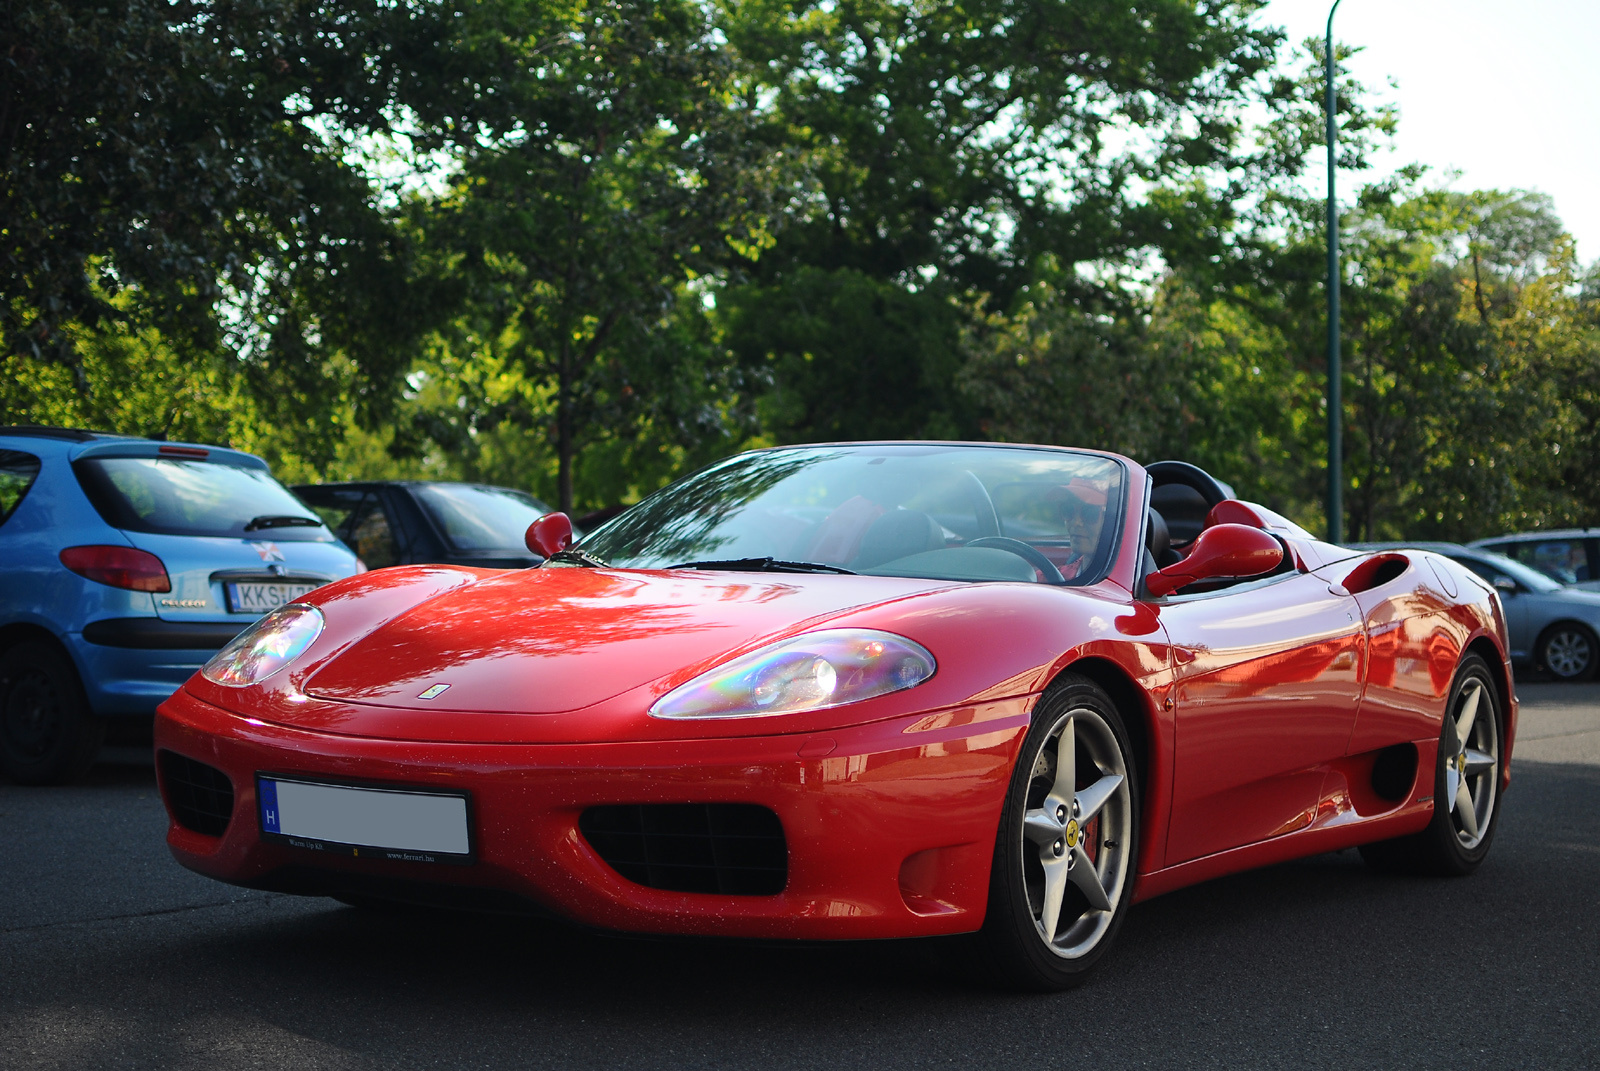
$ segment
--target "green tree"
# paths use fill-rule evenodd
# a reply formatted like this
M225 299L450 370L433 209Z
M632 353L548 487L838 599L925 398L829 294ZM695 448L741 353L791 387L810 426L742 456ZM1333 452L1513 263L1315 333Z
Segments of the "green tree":
M753 249L767 240L769 188L775 167L736 54L719 40L703 6L687 1L602 0L549 11L539 29L516 41L526 73L507 87L519 121L506 135L467 152L452 192L427 220L445 272L470 278L473 292L445 344L469 362L491 352L517 371L525 386L504 396L488 427L508 421L547 426L556 464L555 497L565 510L573 507L579 455L589 448L623 459L662 441L686 444L727 434L723 375L700 326L712 279L741 249Z
M362 408L382 410L409 358L409 342L431 319L434 302L412 275L410 253L379 188L358 160L372 138L403 134L418 153L448 145L498 121L499 54L472 44L486 19L513 5L458 10L433 0L136 0L110 6L81 0L16 0L0 8L0 364L4 375L47 386L57 364L85 396L117 390L118 382L94 382L96 340L151 338L207 374L231 377L230 359L242 364L247 386L272 422L310 416L348 385ZM40 419L41 407L26 399L10 401L0 420ZM118 430L160 431L165 419L152 413L151 422ZM326 456L331 436L306 447ZM110 412L90 399L86 412Z
M1571 293L1577 277L1572 248L1546 196L1482 190L1465 194L1392 185L1369 189L1353 217L1350 240L1351 278L1347 290L1349 523L1353 538L1473 538L1571 516L1574 504L1561 482L1560 446L1572 436L1575 414L1562 380L1584 361Z
M1176 273L1159 285L1147 315L1113 319L1090 315L1045 282L1028 287L1010 315L985 317L966 334L967 359L959 380L962 392L985 412L983 432L1002 440L1091 445L1149 461L1170 457L1198 464L1233 484L1241 495L1295 517L1315 507L1301 492L1306 423L1315 418L1320 386L1290 359L1281 334L1235 303L1207 295Z
M1250 143L1242 117L1251 101L1279 106L1269 74L1281 37L1250 25L1253 1L1216 3L980 0L934 5L892 0L848 0L829 4L766 0L725 7L729 39L761 66L787 140L803 153L809 180L793 192L782 231L723 300L729 343L747 363L767 366L774 381L770 431L781 439L978 433L981 416L955 388L967 319L976 307L1004 315L1024 289L1045 276L1059 296L1091 316L1127 314L1131 279L1155 257L1183 261L1224 255L1232 202L1278 163Z

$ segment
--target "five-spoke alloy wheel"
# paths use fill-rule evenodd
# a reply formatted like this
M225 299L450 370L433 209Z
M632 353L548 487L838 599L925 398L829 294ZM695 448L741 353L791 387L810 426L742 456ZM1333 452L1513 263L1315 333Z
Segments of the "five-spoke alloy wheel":
M1418 834L1361 847L1364 858L1377 869L1450 875L1470 874L1489 852L1498 813L1498 792L1502 769L1501 750L1503 717L1500 697L1486 662L1477 654L1467 654L1458 669L1442 726L1434 774L1434 816L1428 827Z
M1561 681L1575 682L1588 680L1594 675L1600 656L1600 645L1591 631L1580 624L1568 622L1554 625L1541 636L1537 644L1538 661L1545 670Z
M1138 796L1135 767L1126 731L1114 704L1100 687L1080 677L1064 677L1040 701L1014 771L997 840L987 918L980 936L988 967L1006 984L1033 989L1057 990L1080 982L1104 954L1125 916L1130 899L1138 835Z

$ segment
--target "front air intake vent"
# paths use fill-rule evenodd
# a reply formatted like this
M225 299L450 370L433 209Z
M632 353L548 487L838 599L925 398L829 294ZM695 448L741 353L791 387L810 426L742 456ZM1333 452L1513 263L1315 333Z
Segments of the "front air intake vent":
M209 836L221 836L228 827L233 811L234 793L232 783L223 772L213 767L170 751L161 750L158 757L162 784L167 805L175 820L186 829Z
M612 805L591 807L580 816L579 830L602 859L626 879L655 889L733 895L775 895L786 885L787 850L782 827L776 814L767 808L749 804L670 804L662 805Z

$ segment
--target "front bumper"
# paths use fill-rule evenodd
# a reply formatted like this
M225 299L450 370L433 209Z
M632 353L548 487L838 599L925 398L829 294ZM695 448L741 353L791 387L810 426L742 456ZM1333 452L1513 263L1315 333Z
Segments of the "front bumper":
M807 939L853 939L922 936L972 931L982 925L995 834L1016 751L1026 730L1035 695L906 716L819 734L602 744L457 744L373 739L285 727L237 716L180 690L157 712L155 746L222 769L235 789L232 819L221 837L204 836L171 822L167 840L177 860L190 869L233 884L297 892L414 896L419 888L516 899L582 924L632 932ZM478 856L470 866L371 860L265 842L259 835L254 773L262 770L325 778L466 789L471 793ZM778 814L789 851L787 885L775 896L742 896L666 891L628 882L602 860L578 830L579 816L591 805L659 803L752 803Z

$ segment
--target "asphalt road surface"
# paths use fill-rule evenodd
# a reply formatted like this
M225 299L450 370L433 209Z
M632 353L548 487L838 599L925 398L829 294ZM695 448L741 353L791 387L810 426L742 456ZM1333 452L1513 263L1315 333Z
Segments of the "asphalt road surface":
M518 920L426 914L373 915L326 900L247 892L208 881L173 864L162 842L165 821L146 754L124 748L77 787L41 790L0 783L0 1069L17 1068L795 1068L1068 1067L1597 1068L1600 1057L1600 686L1521 685L1524 718L1498 839L1486 865L1466 880L1400 879L1368 874L1354 852L1326 855L1177 892L1134 908L1109 967L1084 989L1050 997L996 993L964 985L915 942L804 947L603 937Z

